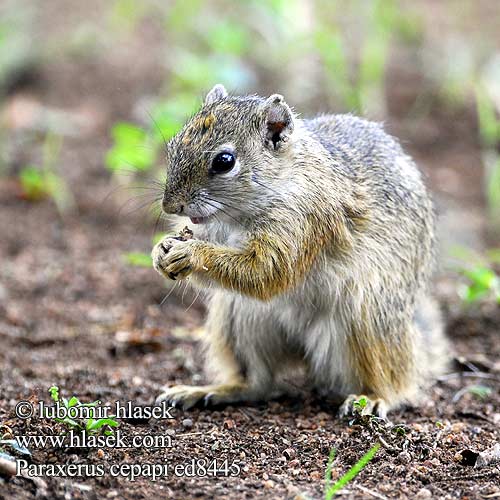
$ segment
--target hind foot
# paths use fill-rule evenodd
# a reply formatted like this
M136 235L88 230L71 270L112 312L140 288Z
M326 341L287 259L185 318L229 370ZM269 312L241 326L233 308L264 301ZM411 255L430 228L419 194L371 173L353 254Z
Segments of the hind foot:
M256 396L251 392L245 384L224 384L220 385L192 386L182 385L174 386L167 389L156 398L156 405L164 401L170 406L179 407L186 410L198 404L202 404L205 406L214 406L222 404L227 404L244 401L255 400Z
M363 395L350 394L344 401L340 407L338 413L341 418L356 415L373 415L384 419L387 417L388 407L387 403L382 399L374 396L370 397Z

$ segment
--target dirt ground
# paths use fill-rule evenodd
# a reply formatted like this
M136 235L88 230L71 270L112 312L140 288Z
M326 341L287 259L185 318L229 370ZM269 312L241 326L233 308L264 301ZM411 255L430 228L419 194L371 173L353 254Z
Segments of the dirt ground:
M65 139L60 162L62 173L76 199L75 211L61 217L51 200L34 203L21 199L15 175L0 178L0 365L0 432L14 434L59 434L59 425L37 417L23 421L14 416L15 403L24 400L49 402L48 388L56 383L66 397L74 394L85 401L151 403L165 383L198 383L204 379L197 344L204 315L203 302L181 286L160 305L169 290L153 270L131 267L121 258L124 251L149 251L155 220L137 208L139 201L124 205L136 192L118 190L102 162L109 143L109 126L118 119L130 118L133 106L143 95L156 94L161 81L148 55L140 60L140 71L130 72L126 59L106 60L46 63L37 69L37 78L27 87L15 88L4 104L16 117L26 104L62 108L83 120L81 132ZM343 491L343 498L442 498L483 499L500 497L499 465L477 468L459 461L462 450L481 452L498 443L500 422L500 308L493 306L475 306L466 310L457 301L454 278L444 275L436 287L447 319L447 330L457 357L450 376L434 384L421 406L392 413L390 426L371 419L338 420L334 405L310 396L259 405L177 411L173 420L121 421L123 435L144 434L171 436L172 449L102 447L90 449L32 448L32 464L102 464L189 463L192 459L227 460L241 469L236 477L164 477L153 482L145 476L132 481L122 477L42 477L42 482L20 477L0 478L0 499L124 498L323 498L324 475L330 449L336 448L331 477L338 478L378 440L382 445L372 462ZM470 222L455 239L476 242L483 230L480 178L467 167L480 164L477 144L469 138L470 116L455 117L437 113L429 115L426 130L409 135L393 109L389 129L405 134L407 145L426 170L447 224L442 233ZM22 166L35 155L34 145L12 144L14 161ZM484 400L462 388L478 384L493 389ZM394 88L393 106L403 99Z

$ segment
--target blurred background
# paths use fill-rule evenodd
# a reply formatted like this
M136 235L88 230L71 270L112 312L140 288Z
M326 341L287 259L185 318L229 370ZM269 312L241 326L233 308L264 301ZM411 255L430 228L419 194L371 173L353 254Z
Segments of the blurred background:
M140 310L163 301L166 284L150 269L149 249L165 228L156 201L161 195L163 141L174 135L187 117L195 111L212 85L221 82L233 93L281 93L303 117L326 112L350 112L385 123L386 129L399 138L423 169L436 200L441 244L439 294L465 303L500 302L498 273L500 230L500 47L498 2L494 0L418 0L355 0L348 2L325 0L252 0L245 2L221 0L175 0L43 1L3 0L0 4L0 188L2 240L1 293L9 317L19 320L29 304L35 322L52 310L59 316L67 301L76 301L72 312L88 321L107 321L125 316L124 303L129 300ZM181 287L182 295L192 293Z
M44 420L16 421L11 416L19 399L48 399L48 389L55 383L63 396L77 395L83 401L133 400L137 403L150 403L166 383L198 384L205 382L197 347L204 315L203 303L185 282L168 283L151 268L150 250L167 228L159 209L162 187L164 141L173 136L215 83L223 83L231 93L282 94L301 116L346 111L382 122L418 162L434 195L439 218L440 252L435 290L443 309L456 360L452 375L432 388L430 401L423 408L403 410L394 418L429 423L428 450L444 439L447 459L422 484L434 485L451 469L453 478L463 474L448 458L464 448L484 449L494 442L499 419L497 382L499 372L500 276L500 13L498 0L258 0L240 1L218 0L0 0L0 409L0 436L47 432ZM301 485L321 490L325 461L336 437L348 435L330 408L306 401L294 406L267 405L256 409L190 412L190 418L167 423L177 433L194 427L190 437L176 441L175 454L181 457L238 452L248 463L244 479L232 481L238 499L250 476L256 485L272 469L289 482L291 463L285 460L279 445L271 449L266 443L278 440L277 428L295 445L302 429L314 429L296 452L304 468L291 471ZM224 483L174 478L165 483L126 482L124 489L136 488L135 498L166 497L163 485L185 491L184 499L206 487L225 488ZM111 462L163 460L160 452L144 448L130 456L116 448L101 453ZM408 476L390 470L381 459L375 487L387 473L388 492L394 492L394 476L405 486L416 482L416 466L408 466ZM451 437L456 446L450 452L448 434L441 435L442 421L462 419L464 415L474 416L461 440ZM36 449L33 454L37 463L74 460L64 450ZM6 484L11 498L26 498L25 484L18 478ZM88 481L103 496L119 483L97 478ZM353 446L349 466L359 457L367 439L363 432ZM225 498L224 489L215 489L207 498ZM478 380L460 376L465 371L480 372ZM158 421L145 429L162 430L166 424ZM103 456L90 454L87 458L99 464ZM475 474L468 480L479 488ZM51 493L61 485L54 479ZM283 485L278 497L288 496Z

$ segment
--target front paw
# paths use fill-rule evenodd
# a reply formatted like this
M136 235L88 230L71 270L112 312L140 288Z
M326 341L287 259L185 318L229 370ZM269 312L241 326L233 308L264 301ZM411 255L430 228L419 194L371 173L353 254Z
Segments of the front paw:
M153 266L159 273L168 278L173 280L184 279L193 271L192 261L193 251L195 246L198 242L195 240L182 241L173 237L166 237L155 246L152 251Z

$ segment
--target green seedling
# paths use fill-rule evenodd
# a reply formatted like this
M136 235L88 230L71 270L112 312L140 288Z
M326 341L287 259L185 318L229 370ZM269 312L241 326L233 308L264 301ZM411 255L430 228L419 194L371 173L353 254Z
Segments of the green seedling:
M500 120L497 116L494 104L489 97L486 89L482 86L478 84L475 89L476 105L479 129L480 138L484 146L488 148L494 148L500 141Z
M89 403L81 403L76 396L72 396L69 400L60 396L58 386L53 386L48 389L53 401L62 404L66 410L73 408L89 408L88 413L90 418L71 418L67 416L64 418L54 418L54 420L64 425L70 430L86 431L88 434L93 435L103 433L106 435L110 435L114 433L113 429L119 425L118 421L112 417L108 418L97 419L93 418L95 414L94 408L100 404L100 400Z
M130 252L123 255L124 259L130 266L152 268L152 260L150 254L145 253L141 252ZM152 245L154 246L164 238L165 234L163 233L158 233L153 236L152 241Z
M466 269L461 271L463 276L467 277L468 283L461 288L460 293L461 296L464 301L469 304L491 297L500 305L500 279L493 269L479 265L471 269Z
M331 474L333 462L335 458L335 449L332 449L329 456L327 467L325 474L325 500L331 500L338 492L342 488L356 477L367 465L374 457L380 447L380 443L376 443L368 452L364 454L360 460L352 467L339 479L331 486Z
M172 98L158 104L149 115L151 124L149 128L143 128L135 124L127 122L119 122L113 125L111 132L113 144L106 155L105 162L107 168L115 172L132 170L137 173L149 171L156 165L161 150L164 154L165 142L177 133L188 116L194 111L196 103L190 95L180 94Z
M472 304L480 301L495 300L500 304L500 277L495 269L500 262L500 249L492 249L486 252L482 255L464 247L454 247L449 254L458 262L453 265L452 269L465 278L465 283L462 283L458 291L465 304Z
M358 413L362 413L362 412L366 407L368 402L367 399L368 398L362 397L361 398L353 403L354 408Z
M488 94L487 89L483 86L478 84L476 87L476 103L480 137L482 145L482 156L485 173L485 191L491 219L494 225L500 230L500 155L497 148L500 144L500 118L498 114L493 101Z
M56 164L59 158L62 145L62 137L56 134L48 133L45 138L43 145L43 160L41 166L28 165L22 169L19 175L19 181L24 199L35 202L44 199L49 198L53 199L57 207L62 214L74 205L74 200L66 184L60 175L56 172Z
M106 164L109 169L114 171L133 168L132 169L139 171L149 170L153 165L156 159L158 145L148 134L145 130L133 124L124 122L119 122L114 125L111 132L113 140L113 145L106 155Z
M60 187L60 178L51 172L46 172L36 167L30 165L23 168L19 175L19 180L21 185L23 198L24 198L30 201L39 201L54 196Z
M468 392L476 396L480 399L485 400L492 394L492 389L489 387L481 385L475 385L467 387L467 392Z
M357 113L375 113L381 115L385 114L384 93L384 86L385 70L388 53L389 42L403 18L399 13L396 4L393 0L377 0L372 2L364 17L365 27L357 65L353 65L347 50L346 36L337 28L332 27L332 23L326 23L316 30L314 41L315 45L324 63L326 75L331 87L336 90L343 106L349 111ZM379 109L373 109L376 102ZM333 6L339 7L338 3Z
M132 266L137 267L141 267L152 268L152 261L151 256L145 253L139 252L130 252L123 255L125 262Z
M492 392L492 388L482 385L471 385L463 388L455 394L452 400L455 403L459 401L464 394L469 393L481 400L486 400L490 396Z

